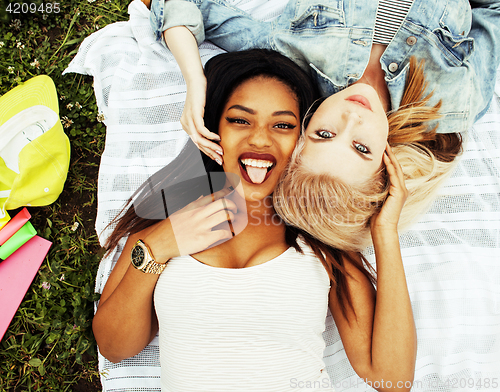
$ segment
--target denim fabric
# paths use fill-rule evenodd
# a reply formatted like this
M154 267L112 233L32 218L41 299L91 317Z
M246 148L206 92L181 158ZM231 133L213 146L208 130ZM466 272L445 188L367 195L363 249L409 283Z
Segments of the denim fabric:
M411 55L425 60L425 74L429 83L427 91L434 91L430 105L442 100L441 112L443 116L439 123L438 133L466 132L475 121L485 113L493 94L495 73L500 61L500 0L481 0L472 2L473 9L468 0L414 0L406 19L383 54L380 61L385 73L393 110L398 108L402 98ZM313 74L325 96L330 95L352 84L362 76L369 59L378 1L368 0L291 0L280 17L271 22L259 21L223 0L190 0L201 9L206 38L227 51L243 50L253 48L269 48L279 51ZM153 0L154 9L162 9L163 0Z
M159 0L152 0L150 7L150 21L152 28L155 33L155 37L158 41L162 41L162 36L164 20L164 9L165 1Z
M161 38L161 33L169 28L182 25L187 27L195 37L198 45L199 45L203 42L205 38L203 20L201 13L195 4L182 0L169 0L168 3L163 2L153 1L151 5L151 14L150 21L155 33L156 39L161 41L164 46L167 46Z

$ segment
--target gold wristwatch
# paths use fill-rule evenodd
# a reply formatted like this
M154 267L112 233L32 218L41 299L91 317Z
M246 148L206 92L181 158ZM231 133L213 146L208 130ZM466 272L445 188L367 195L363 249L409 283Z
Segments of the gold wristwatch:
M132 249L131 254L131 262L134 267L139 270L145 273L156 274L161 274L166 267L166 263L161 264L155 262L154 258L151 251L147 245L143 241L139 239L136 243Z

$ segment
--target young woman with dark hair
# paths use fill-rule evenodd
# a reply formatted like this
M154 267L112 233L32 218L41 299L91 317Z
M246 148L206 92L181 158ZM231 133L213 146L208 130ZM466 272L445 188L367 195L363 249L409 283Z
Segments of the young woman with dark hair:
M312 85L299 67L275 52L259 50L218 55L206 64L207 92L205 123L218 134L225 152L223 189L203 190L199 177L206 172L212 180L221 169L208 158L203 156L203 173L196 168L198 150L192 143L173 162L146 182L129 201L129 207L118 219L117 226L108 241L108 250L121 238L128 235L126 245L104 288L93 323L94 333L102 355L114 362L135 355L147 345L159 330L163 391L220 391L257 390L282 392L288 390L333 391L333 384L326 373L323 360L325 319L328 306L333 315L352 366L360 376L385 390L406 390L413 378L416 350L415 327L399 249L397 221L406 196L401 170L390 151L385 161L391 180L390 196L379 215L371 222L377 259L377 293L361 255L339 251L285 225L277 218L270 197L295 147L305 110L314 98Z

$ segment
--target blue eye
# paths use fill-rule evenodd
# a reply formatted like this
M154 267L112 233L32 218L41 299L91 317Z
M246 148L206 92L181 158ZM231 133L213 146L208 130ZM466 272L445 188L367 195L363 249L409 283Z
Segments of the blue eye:
M355 142L354 145L355 149L361 153L366 154L370 154L370 151L365 145L358 143Z
M319 136L320 138L327 139L332 138L336 135L335 134L329 131L323 130L319 130L315 132L317 136Z

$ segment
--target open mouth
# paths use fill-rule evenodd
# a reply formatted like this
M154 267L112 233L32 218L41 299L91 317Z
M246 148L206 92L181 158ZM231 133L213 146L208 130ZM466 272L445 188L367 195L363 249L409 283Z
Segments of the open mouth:
M240 166L240 170L244 179L249 182L253 184L262 184L270 175L276 164L276 159L272 155L268 154L255 154L245 153L240 156L238 160ZM252 154L252 157L247 156ZM263 156L256 156L261 155Z

